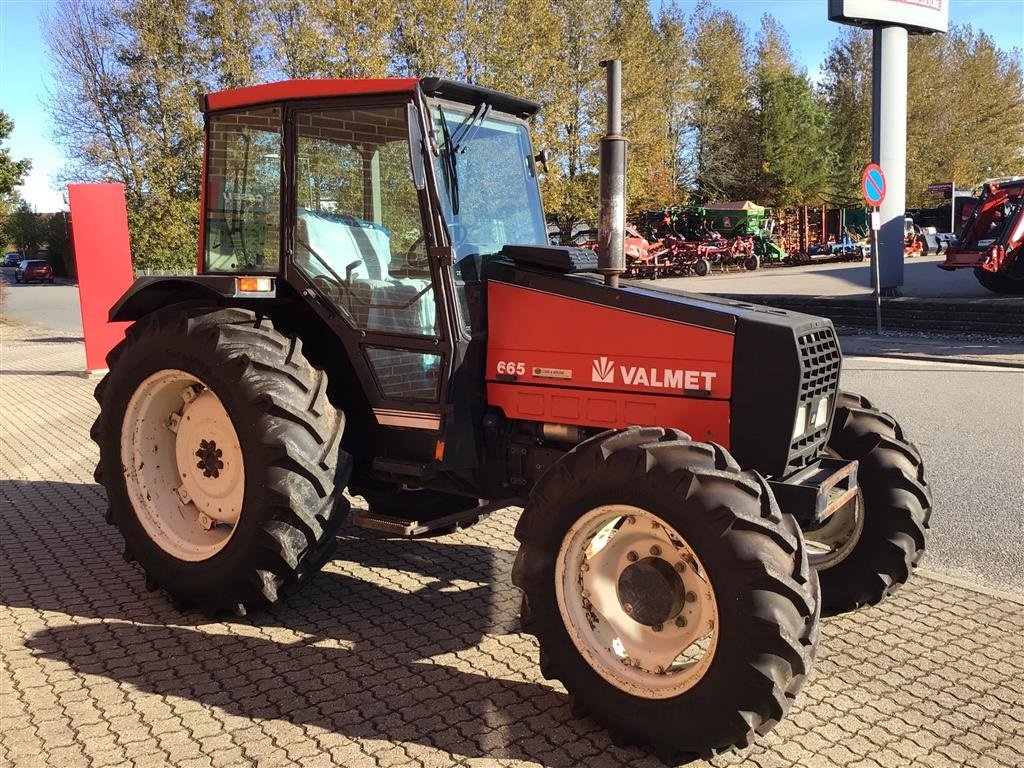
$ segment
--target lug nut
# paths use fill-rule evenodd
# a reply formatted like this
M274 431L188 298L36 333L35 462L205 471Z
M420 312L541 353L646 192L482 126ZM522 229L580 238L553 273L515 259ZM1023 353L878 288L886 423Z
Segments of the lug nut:
M656 557L660 556L662 551L659 545L653 545L650 549L650 554Z
M674 567L677 572L682 573L685 569L685 564L682 562L677 562Z
M630 551L627 555L627 560L631 562L636 562L638 559L638 554L634 551Z
M697 600L697 596L695 592L691 590L686 593L685 597L686 601L692 603Z
M687 621L685 617L680 616L675 619L675 626L679 628L683 628L687 625Z
M636 521L634 516L627 516L626 520L627 524L631 524L629 525L635 524Z

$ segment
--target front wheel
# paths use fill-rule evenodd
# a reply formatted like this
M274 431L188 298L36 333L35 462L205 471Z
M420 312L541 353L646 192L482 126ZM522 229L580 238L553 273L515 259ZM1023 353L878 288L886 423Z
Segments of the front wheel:
M350 458L339 449L345 418L326 398L326 375L306 362L299 339L285 336L251 311L181 305L159 311L136 322L107 358L110 372L95 390L101 412L91 432L101 451L95 479L106 487L109 507L107 520L118 528L125 541L125 559L138 561L146 574L147 586L166 589L181 605L194 605L212 614L229 609L239 612L276 600L281 592L318 570L333 552L335 536L349 509L342 492L350 471Z
M784 716L812 666L818 634L818 586L814 572L809 568L799 528L791 517L781 514L765 481L755 473L743 472L721 446L693 442L678 431L636 427L593 437L562 458L537 484L515 532L521 543L512 580L523 590L522 627L539 640L541 672L548 679L560 679L572 697L574 713L589 715L609 729L616 741L646 746L670 763L750 744L755 735L769 732Z
M744 264L745 268L749 271L754 271L758 269L761 263L760 257L756 254L751 254L746 257Z
M931 511L931 493L924 476L923 460L916 447L906 439L902 429L893 417L876 409L863 396L840 392L828 445L829 452L844 459L858 461L859 495L816 528L804 531L811 564L818 572L821 583L823 613L833 614L880 602L907 581L925 551L927 529Z
M996 293L1013 295L1016 294L1024 294L1024 278L1018 279L1014 279L1003 273L995 273L979 268L975 268L974 271L975 276L979 283L988 290Z
M700 258L695 263L693 267L695 274L700 277L706 276L710 271L711 263L705 258Z

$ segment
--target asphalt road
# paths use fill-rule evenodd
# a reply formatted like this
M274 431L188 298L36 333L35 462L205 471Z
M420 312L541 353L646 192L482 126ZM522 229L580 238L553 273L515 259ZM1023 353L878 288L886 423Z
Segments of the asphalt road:
M1024 370L974 365L847 356L842 385L865 396L897 417L924 455L936 505L926 567L996 588L1024 594ZM53 330L55 335L73 337L82 335L76 287L60 285L13 285L13 270L5 270L1 317ZM821 264L794 270L822 271ZM864 269L858 265L838 266L847 269Z
M716 271L705 277L671 278L655 281L659 284L683 290L727 294L769 295L787 294L823 296L853 296L871 293L870 263L866 261L817 264L795 267L766 267L753 272L735 268L725 273ZM977 298L992 295L977 282L971 270L943 271L936 265L945 261L942 256L906 259L904 265L904 284L900 289L904 296Z
M932 534L923 566L999 589L1024 594L1024 369L859 357L845 358L842 387L866 395L875 406L894 414L926 460L926 476L932 486L935 507L932 519Z
M61 336L72 337L82 337L82 328L77 285L58 283L52 284L43 283L17 284L14 280L14 268L0 268L2 275L2 287L0 291L0 317L22 324L48 328Z

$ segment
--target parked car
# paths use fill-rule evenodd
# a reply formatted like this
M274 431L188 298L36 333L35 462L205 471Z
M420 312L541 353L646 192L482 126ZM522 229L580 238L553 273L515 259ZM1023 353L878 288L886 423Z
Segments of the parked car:
M19 263L15 272L15 281L18 283L26 283L34 281L54 283L54 277L53 269L47 261L35 259L30 260L23 260Z
M17 267L22 260L22 256L20 252L9 252L4 255L2 265L4 267Z

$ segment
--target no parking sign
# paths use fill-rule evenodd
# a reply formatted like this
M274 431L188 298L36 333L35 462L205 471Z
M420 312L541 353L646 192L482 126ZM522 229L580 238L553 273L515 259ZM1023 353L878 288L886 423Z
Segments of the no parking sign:
M886 192L886 183L884 173L879 165L875 163L871 163L866 166L862 174L861 185L862 196L870 207L879 207L885 198Z
M870 163L865 168L862 174L861 185L862 196L868 205L873 209L871 213L871 229L877 231L880 227L880 217L877 209L885 199L886 191L886 182L884 173L879 165L875 163Z

